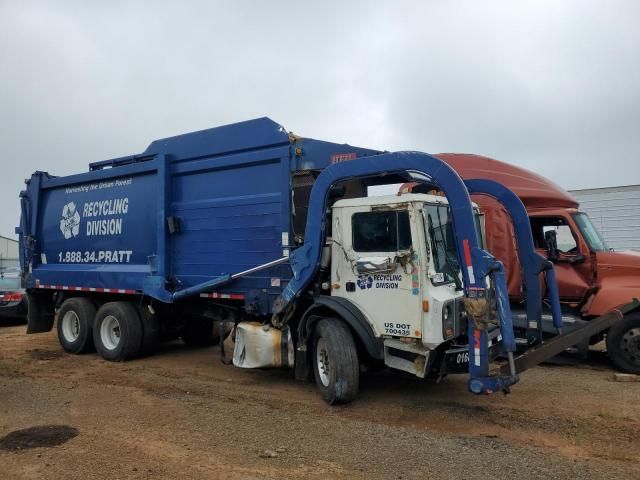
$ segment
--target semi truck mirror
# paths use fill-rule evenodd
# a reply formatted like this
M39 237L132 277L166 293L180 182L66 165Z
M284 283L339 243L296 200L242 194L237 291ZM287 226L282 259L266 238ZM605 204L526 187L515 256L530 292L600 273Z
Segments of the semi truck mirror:
M556 232L555 230L549 230L544 233L544 238L545 246L547 253L547 258L552 261L558 259L558 252Z
M583 263L586 259L587 257L584 255L579 253L579 254L576 255L570 258L569 261L570 264L579 264Z

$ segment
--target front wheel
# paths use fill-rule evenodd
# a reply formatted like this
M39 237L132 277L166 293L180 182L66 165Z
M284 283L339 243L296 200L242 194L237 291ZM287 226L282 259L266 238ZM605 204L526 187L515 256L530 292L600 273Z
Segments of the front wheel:
M357 394L359 383L359 364L356 346L351 331L342 321L336 318L327 318L319 321L315 329L313 356L316 383L324 400L331 405L351 402Z
M616 367L627 373L640 374L640 313L633 313L626 316L620 321L615 324L607 333L607 349L609 356Z

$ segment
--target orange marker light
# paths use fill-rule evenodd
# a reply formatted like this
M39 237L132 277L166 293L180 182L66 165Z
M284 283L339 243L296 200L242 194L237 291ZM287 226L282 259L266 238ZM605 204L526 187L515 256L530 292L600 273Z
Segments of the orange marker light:
M422 308L423 312L429 312L429 304L428 300L423 300L422 304Z

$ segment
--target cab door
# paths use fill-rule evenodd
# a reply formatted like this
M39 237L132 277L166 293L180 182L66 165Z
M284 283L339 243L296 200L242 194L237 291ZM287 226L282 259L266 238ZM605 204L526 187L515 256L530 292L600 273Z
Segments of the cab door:
M560 298L565 301L578 302L587 294L591 281L591 259L589 250L580 239L572 227L572 223L562 215L543 215L539 216L530 216L530 220L534 242L537 252L544 256L548 256L545 240L551 231L556 234L557 252L553 257L547 257L553 262L555 267Z
M408 207L401 208L343 207L340 214L334 218L332 256L332 284L340 286L331 293L349 299L368 317L377 335L404 337L421 337L422 324L421 315L420 284L414 244L418 238L414 212Z

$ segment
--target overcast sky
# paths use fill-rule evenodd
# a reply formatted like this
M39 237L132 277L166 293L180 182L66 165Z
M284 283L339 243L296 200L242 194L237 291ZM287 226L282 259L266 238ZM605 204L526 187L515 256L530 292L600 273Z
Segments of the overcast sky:
M640 2L590 1L349 2L251 1L162 2L0 1L0 234L12 235L19 216L18 195L24 179L37 169L61 176L86 170L88 162L141 152L153 139L267 115L299 135L381 149L479 153L529 168L568 188L640 184Z

